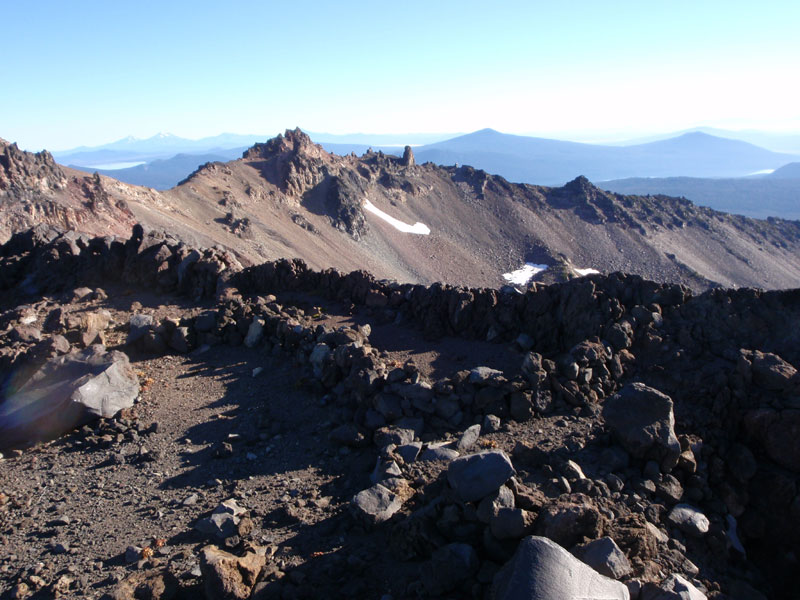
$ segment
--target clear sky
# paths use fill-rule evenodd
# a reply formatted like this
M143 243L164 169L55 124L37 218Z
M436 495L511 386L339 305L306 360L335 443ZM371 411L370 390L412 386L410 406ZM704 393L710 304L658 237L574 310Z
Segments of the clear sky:
M607 133L639 134L672 131L701 125L800 132L800 2L717 0L655 2L582 0L481 2L469 0L333 1L100 1L0 1L3 50L0 65L0 136L29 149L58 149L104 143L129 135L146 138L162 130L193 139L223 132L273 134L290 127L328 133L465 132L490 127L509 133L580 137Z

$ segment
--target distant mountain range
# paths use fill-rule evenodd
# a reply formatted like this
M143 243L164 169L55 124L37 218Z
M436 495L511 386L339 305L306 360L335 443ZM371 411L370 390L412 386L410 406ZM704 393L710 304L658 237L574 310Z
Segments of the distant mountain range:
M580 174L594 181L635 177L663 177L682 176L705 177L738 177L769 169L775 169L800 157L792 155L772 152L745 142L721 138L702 133L688 133L675 138L630 146L610 146L579 143L504 134L490 129L484 130L422 147L414 151L419 160L445 164L467 164L503 176L510 181L549 185L557 185Z
M546 185L559 185L581 174L594 181L614 180L633 177L739 177L765 170L776 169L800 157L770 151L745 142L695 132L664 140L624 146L590 144L505 134L489 129L414 147L419 162L429 161L438 164L468 165L501 175L510 181ZM114 163L163 161L156 165L141 165L127 169L115 169L109 174L123 181L163 189L174 186L211 155L229 160L240 156L243 149L262 137L227 134L196 140L186 140L166 133L144 140L128 138L96 148L79 148L53 154L61 163L85 170L104 170L103 165ZM401 147L393 143L405 139L399 136L355 134L347 136L316 134L311 136L328 151L343 155L353 152L360 155L370 148L397 155L401 153ZM424 139L425 134L414 134L407 138L409 144ZM200 156L193 161L186 156L171 160L176 154Z
M611 145L635 145L677 137L684 134L700 132L718 137L743 141L777 152L782 152L794 154L800 154L800 133L779 133L754 130L740 130L736 131L710 127L698 127L676 132L657 135L645 136L614 143Z
M662 195L686 198L699 205L730 213L763 219L774 216L778 216L788 219L800 220L800 172L794 178L766 176L747 178L697 178L685 177L663 178L631 178L598 182L597 185L602 189L624 194L649 195Z

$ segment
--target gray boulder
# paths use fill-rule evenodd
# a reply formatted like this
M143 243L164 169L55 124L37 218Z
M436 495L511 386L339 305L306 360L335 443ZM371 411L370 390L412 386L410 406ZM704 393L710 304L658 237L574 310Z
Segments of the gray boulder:
M410 464L416 460L422 448L422 442L412 442L410 443L401 445L397 447L395 451L403 460L406 464Z
M641 383L633 383L627 385L604 403L603 416L608 427L624 448L633 456L640 459L652 458L659 461L662 469L667 473L676 465L681 452L680 445L674 431L673 403L670 397Z
M490 519L489 523L491 532L494 537L500 540L511 539L519 539L532 532L536 518L536 514L519 508L502 507L497 509L495 513Z
M380 484L376 484L371 487L364 490L355 495L352 501L352 507L354 512L358 518L370 525L375 525L388 520L402 507L402 500L399 496Z
M234 536L238 533L239 525L241 518L247 511L238 505L235 499L231 498L220 503L209 517L198 520L195 525L195 529L207 535L222 539Z
M129 320L129 332L126 340L126 344L130 344L135 342L144 337L154 324L154 320L152 315L139 313L131 316Z
M709 531L710 523L708 519L702 512L688 504L677 504L669 514L667 518L668 522L686 534L695 537L700 537L704 535Z
M459 457L459 452L444 444L437 444L435 445L431 445L422 452L418 459L420 461L426 462L441 461L449 461Z
M546 538L530 536L521 541L514 556L494 577L491 598L495 600L631 600L627 587L623 584L600 574L576 558L556 543Z
M469 502L479 500L500 488L515 472L510 460L504 452L499 450L492 450L457 458L448 465L448 481L462 501Z
M658 585L649 583L644 586L640 595L640 600L706 600L707 596L681 575L677 574L672 574Z
M461 452L466 451L472 448L479 438L481 432L481 428L480 424L475 424L466 429L461 436L457 444L456 449Z
M63 434L100 417L111 418L121 410L132 406L139 393L139 383L126 355L117 351L107 352L103 346L95 345L81 351L50 359L0 405L0 449L29 446L38 442L51 440Z
M632 566L625 555L612 538L608 537L603 537L574 548L571 553L603 575L616 579L620 579L629 575L633 572Z

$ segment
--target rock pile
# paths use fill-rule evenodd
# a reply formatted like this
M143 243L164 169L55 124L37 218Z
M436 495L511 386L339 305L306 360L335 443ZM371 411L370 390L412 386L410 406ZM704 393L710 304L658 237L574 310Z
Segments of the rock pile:
M793 587L794 541L800 534L800 455L797 434L800 348L796 323L800 315L798 291L715 290L694 298L685 287L658 284L619 274L533 288L525 294L437 285L426 287L378 282L365 273L312 272L300 261L278 261L244 269L223 251L195 250L166 238L136 230L131 240L87 239L42 229L15 236L2 250L4 289L19 293L62 292L94 277L123 277L130 282L180 291L194 298L218 297L217 307L160 322L135 313L128 324L127 343L143 351L184 353L216 344L243 345L260 351L284 353L306 366L338 423L330 438L346 448L373 443L378 455L370 486L353 496L351 512L362 528L386 530L398 559L424 562L417 592L425 596L479 597L490 588L494 598L567 598L595 592L621 598L719 597L743 582L727 560L756 561L743 576L780 598ZM394 365L370 341L371 327L332 327L318 324L300 308L277 300L283 291L304 292L351 302L370 314L422 329L429 334L512 343L519 353L519 374L504 373L481 365L428 381L412 363ZM80 343L57 310L46 316L47 332L30 325L43 320L33 305L2 313L7 365L17 369L45 343L57 355ZM498 430L526 422L558 427L570 418L585 424L587 437L550 449L520 443L510 452L491 448ZM211 546L203 567L214 594L241 594L234 583L215 581L217 566L243 560L242 581L255 582L263 564L257 552L234 557ZM199 526L222 540L239 534L235 507L218 510ZM102 329L102 314L84 329Z

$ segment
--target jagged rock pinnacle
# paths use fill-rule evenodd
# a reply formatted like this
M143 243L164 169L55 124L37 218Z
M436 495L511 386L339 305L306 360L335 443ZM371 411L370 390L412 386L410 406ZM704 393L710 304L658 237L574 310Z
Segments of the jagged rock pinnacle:
M413 152L410 146L406 145L404 149L404 152L401 163L404 166L415 166L415 160Z

